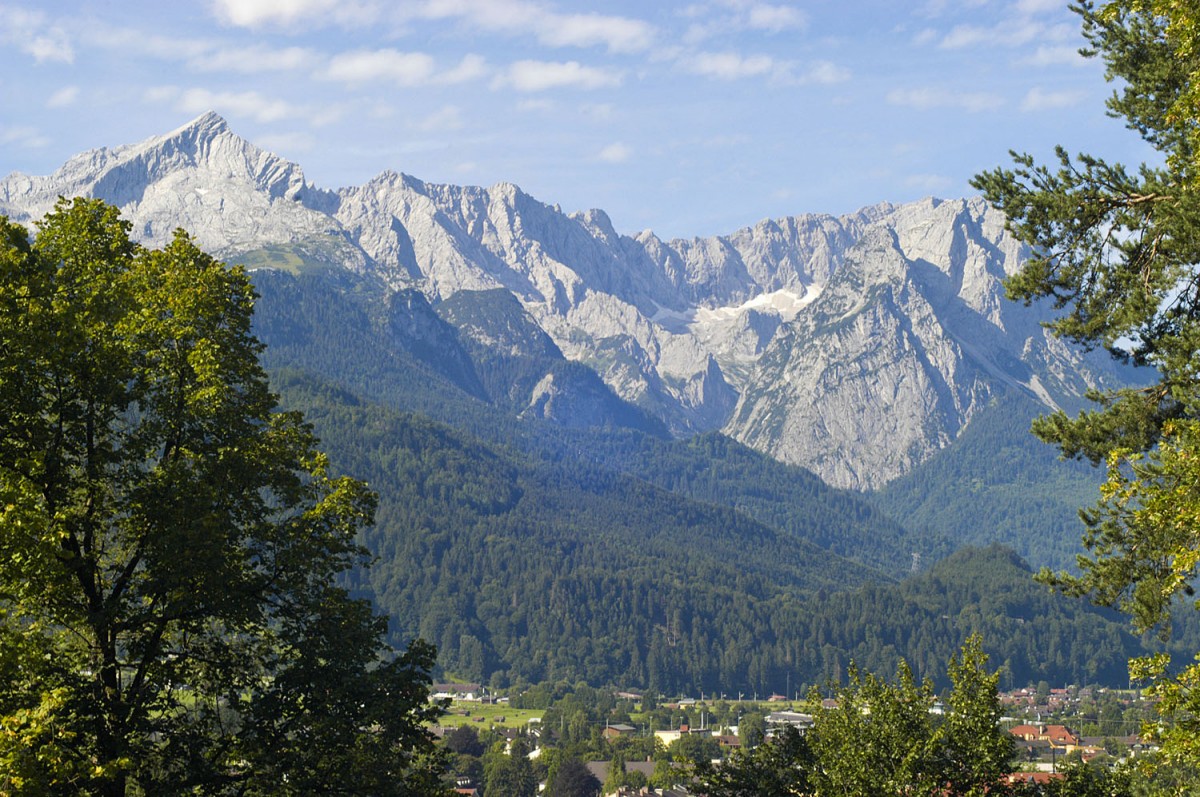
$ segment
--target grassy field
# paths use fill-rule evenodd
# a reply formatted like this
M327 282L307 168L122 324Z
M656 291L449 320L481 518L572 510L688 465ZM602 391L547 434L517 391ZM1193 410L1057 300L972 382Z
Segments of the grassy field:
M437 722L444 727L455 727L466 724L473 725L478 728L487 728L492 726L509 727L524 727L532 719L540 719L543 714L542 710L516 709L506 705L494 705L466 702L453 702L446 713Z

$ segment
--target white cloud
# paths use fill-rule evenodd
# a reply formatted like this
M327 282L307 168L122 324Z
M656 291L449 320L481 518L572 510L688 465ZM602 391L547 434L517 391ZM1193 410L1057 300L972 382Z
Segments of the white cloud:
M638 52L648 49L654 42L656 30L649 22L629 17L596 13L560 14L544 3L525 0L426 0L410 11L410 16L432 19L456 18L475 28L517 36L532 36L545 45L555 47L582 47L604 46L611 52Z
M1078 46L1064 45L1055 46L1039 46L1032 55L1022 59L1021 63L1033 66L1043 67L1060 65L1083 66L1088 64L1090 60L1080 55Z
M628 160L632 154L631 148L621 142L615 142L603 148L597 155L597 159L604 162L613 164L622 163Z
M30 126L11 126L0 124L0 144L29 149L41 148L49 144L49 138L41 134L37 129Z
M912 42L915 46L922 46L930 44L937 40L939 36L939 32L933 28L924 28L916 33L913 37Z
M826 61L818 61L798 77L799 82L826 85L844 82L850 79L851 75L849 70Z
M443 84L459 84L479 80L490 72L484 57L475 54L467 54L457 66L437 77L437 82Z
M764 3L755 3L749 9L746 21L747 26L753 29L765 30L773 32L778 32L788 29L800 29L806 27L808 21L806 15L801 11L791 6L777 5L772 5Z
M705 52L701 51L680 56L678 63L681 68L690 73L725 80L734 80L755 77L768 77L771 81L783 84L806 85L816 84L827 85L843 82L850 78L850 71L829 61L817 61L802 70L795 62L779 60L766 55L745 56L732 52Z
M749 30L777 33L787 30L801 30L807 27L809 19L803 11L791 5L777 4L747 0L716 0L712 2L691 5L682 11L682 16L693 20L684 35L684 41L694 45L706 40L738 31Z
M621 73L594 67L585 66L576 61L562 62L551 62L528 60L522 60L514 63L492 83L494 87L510 86L519 91L532 92L561 88L597 89L619 86L622 80Z
M887 100L890 104L922 110L929 110L937 108L955 108L972 113L993 110L1003 106L1003 100L999 96L983 92L961 92L929 87L913 89L897 89L888 93Z
M409 53L388 49L371 51L363 50L339 54L330 60L324 76L330 79L348 83L360 83L384 80L404 86L416 86L429 82L434 73L434 61L429 55L422 53Z
M224 22L233 26L255 28L265 26L297 27L306 22L315 21L318 27L324 27L329 21L341 25L364 25L379 18L379 6L369 0L213 0L212 5L216 16Z
M248 116L259 122L272 122L302 115L303 111L284 101L267 98L255 91L237 92L214 92L207 89L197 88L184 91L178 104L179 109L194 113L201 113L209 109L226 110L239 115Z
M757 55L746 57L730 52L698 52L684 58L683 65L686 70L695 74L710 76L725 80L730 80L768 74L777 69L777 62L771 57L764 55Z
M1016 7L1019 13L1030 15L1042 13L1052 13L1061 12L1064 5L1061 0L1018 0Z
M1039 87L1034 87L1027 93L1020 106L1022 111L1034 112L1072 107L1077 105L1086 97L1085 92L1079 91L1046 91Z
M205 72L227 71L248 74L278 71L296 71L309 68L320 58L313 51L298 47L275 49L258 45L227 47L209 50L188 58L188 67L196 71Z
M944 49L959 49L971 47L1000 45L1013 47L1026 44L1037 39L1047 33L1043 25L1021 19L1013 19L991 27L982 27L970 25L957 25L942 40L938 45Z
M74 51L65 31L61 27L49 23L44 13L17 8L9 8L0 6L0 41L13 45L20 51L32 56L37 63L51 62L74 63Z
M37 62L56 61L67 63L73 63L74 59L73 49L62 30L52 29L45 34L37 36L25 43L22 49L32 55Z
M46 108L65 108L74 104L78 98L79 92L79 86L70 85L62 88L55 92L46 100Z
M212 110L222 114L249 117L261 123L273 122L307 115L306 110L283 101L269 98L255 91L235 92L215 92L201 87L183 90L173 86L161 86L148 89L143 93L143 100L152 103L170 103L177 109L186 113L197 114Z
M548 14L537 24L537 36L542 43L557 47L569 46L584 47L604 45L611 52L637 52L647 50L654 42L654 28L645 22L628 18L595 14L582 14L564 15Z

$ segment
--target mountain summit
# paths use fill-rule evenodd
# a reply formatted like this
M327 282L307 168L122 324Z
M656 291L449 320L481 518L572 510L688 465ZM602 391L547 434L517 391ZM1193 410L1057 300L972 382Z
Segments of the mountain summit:
M809 467L835 486L876 487L910 470L956 437L998 391L1020 389L1049 407L1076 402L1086 388L1115 378L1105 361L1069 349L1039 326L1039 311L1003 300L1001 281L1019 267L1024 251L1004 230L1002 217L979 199L882 204L840 217L812 214L765 221L724 236L665 241L650 232L622 235L600 209L567 215L505 182L488 188L430 184L407 175L386 171L362 186L327 192L307 184L299 167L234 135L223 118L209 112L179 129L137 144L80 153L49 177L10 175L0 182L0 213L29 224L50 209L58 196L94 196L120 206L140 241L159 246L180 226L213 254L254 265L317 263L369 276L388 291L420 292L435 310L452 300L457 317L475 319L456 333L485 354L502 339L511 357L511 339L478 319L503 317L527 330L520 339L538 341L539 356L584 363L619 397L679 434L718 429L782 461ZM552 380L543 379L513 400L527 412L543 412ZM496 305L495 292L508 293L516 302Z

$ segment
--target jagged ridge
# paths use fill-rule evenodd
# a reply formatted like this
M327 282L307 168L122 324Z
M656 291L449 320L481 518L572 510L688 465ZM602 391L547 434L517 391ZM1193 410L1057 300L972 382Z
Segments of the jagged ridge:
M237 137L222 118L210 112L171 133L133 145L82 153L47 178L13 174L0 183L0 212L27 223L47 212L59 194L97 196L120 206L140 239L156 246L182 225L208 250L258 266L342 267L377 278L389 290L420 290L435 306L463 292L507 291L563 358L587 365L620 397L679 433L719 429L783 461L808 466L837 486L871 487L903 474L956 437L998 386L1026 391L1048 406L1071 399L1088 386L1114 378L1100 359L1087 360L1045 334L1037 310L1002 301L1001 280L1019 266L1023 251L1004 231L1001 217L978 199L878 205L846 216L808 215L765 221L724 236L665 242L649 231L622 236L599 209L567 215L505 182L489 188L436 185L387 171L362 186L326 192L307 184L300 168ZM566 390L552 379L530 379L529 395L514 397L518 411L543 413L551 397L589 396L598 408L595 390ZM579 424L581 415L557 412Z

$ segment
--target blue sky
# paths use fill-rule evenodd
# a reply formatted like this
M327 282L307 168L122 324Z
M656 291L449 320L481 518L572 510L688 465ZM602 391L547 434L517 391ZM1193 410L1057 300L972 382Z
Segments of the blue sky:
M844 213L882 201L969 195L972 174L1007 162L1009 148L1047 157L1055 144L1135 163L1149 156L1139 139L1103 113L1110 91L1099 62L1081 58L1078 20L1060 0L609 0L259 0L0 2L0 173L48 174L81 150L134 142L176 128L209 109L222 114L239 135L302 165L309 181L326 188L360 184L389 168L432 182L484 185L507 181L566 211L602 207L622 233L651 229L666 237L727 233L765 218L812 212Z

